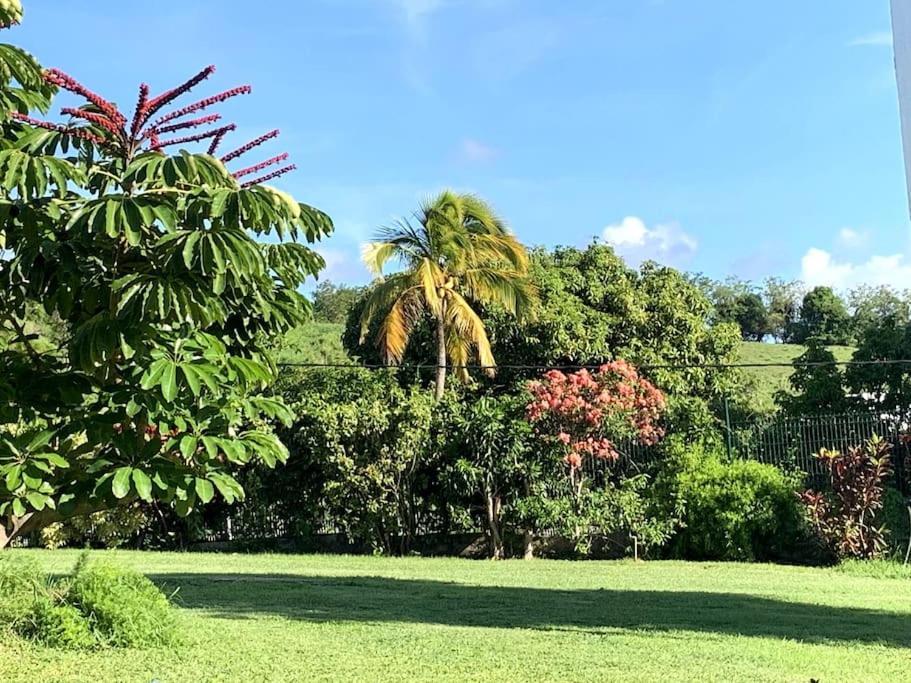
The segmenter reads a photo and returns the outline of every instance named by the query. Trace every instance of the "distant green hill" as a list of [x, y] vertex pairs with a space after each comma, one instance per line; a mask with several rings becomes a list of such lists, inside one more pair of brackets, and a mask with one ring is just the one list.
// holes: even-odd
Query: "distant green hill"
[[345, 325], [330, 323], [323, 323], [311, 322], [300, 326], [287, 333], [278, 346], [277, 353], [277, 359], [279, 363], [301, 363], [305, 364], [330, 363], [346, 364], [353, 362], [345, 351], [341, 340]]
[[[755, 392], [753, 406], [758, 410], [767, 411], [774, 408], [774, 394], [780, 390], [789, 390], [789, 379], [793, 371], [791, 367], [758, 367], [756, 368], [744, 368], [743, 372], [752, 383]], [[805, 347], [797, 344], [776, 344], [756, 342], [742, 342], [739, 354], [739, 363], [777, 363], [790, 364], [803, 353]], [[854, 351], [854, 347], [832, 346], [830, 349], [838, 361], [849, 361]]]

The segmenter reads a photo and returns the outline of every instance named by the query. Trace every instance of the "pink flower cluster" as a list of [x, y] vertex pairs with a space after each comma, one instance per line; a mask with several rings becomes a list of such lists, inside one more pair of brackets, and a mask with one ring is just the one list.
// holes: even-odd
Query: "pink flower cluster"
[[153, 127], [157, 128], [164, 124], [176, 119], [198, 112], [215, 104], [223, 102], [231, 98], [240, 95], [249, 94], [253, 91], [251, 85], [245, 85], [230, 89], [182, 108], [161, 117], [153, 123]]
[[178, 123], [169, 125], [164, 125], [157, 128], [159, 133], [169, 133], [190, 128], [194, 128], [211, 123], [217, 122], [222, 118], [220, 114], [213, 114], [204, 116]]
[[287, 160], [289, 156], [287, 152], [274, 157], [250, 167], [239, 170], [234, 173], [234, 178], [240, 178], [247, 175], [258, 172], [270, 166]]
[[628, 437], [647, 445], [656, 443], [665, 434], [659, 422], [666, 403], [661, 391], [641, 376], [631, 364], [618, 359], [602, 366], [594, 372], [584, 369], [568, 374], [555, 370], [548, 371], [541, 380], [529, 383], [531, 398], [526, 408], [527, 416], [540, 436], [560, 446], [565, 453], [564, 462], [573, 470], [580, 469], [585, 458], [616, 460], [619, 456], [616, 446], [617, 441]]
[[176, 88], [165, 92], [158, 96], [146, 102], [142, 112], [143, 114], [142, 119], [145, 122], [162, 108], [188, 92], [197, 85], [206, 79], [214, 73], [216, 69], [214, 65], [209, 65], [187, 81]]

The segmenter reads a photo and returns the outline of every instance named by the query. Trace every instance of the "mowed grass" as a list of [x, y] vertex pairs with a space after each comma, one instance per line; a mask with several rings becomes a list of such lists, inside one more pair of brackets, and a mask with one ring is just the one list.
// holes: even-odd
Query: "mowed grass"
[[[754, 409], [764, 412], [768, 412], [775, 408], [775, 396], [778, 391], [790, 391], [789, 379], [793, 371], [793, 367], [787, 367], [805, 351], [805, 347], [797, 344], [777, 344], [757, 342], [741, 342], [739, 353], [738, 362], [750, 364], [779, 363], [786, 367], [762, 367], [744, 368], [743, 372], [751, 383], [753, 389], [752, 400]], [[855, 348], [846, 346], [831, 346], [830, 349], [838, 362], [850, 361]]]
[[[111, 552], [104, 555], [145, 572], [176, 595], [188, 641], [179, 649], [76, 653], [51, 650], [7, 639], [0, 641], [0, 681], [327, 681], [811, 681], [898, 681], [911, 679], [911, 589], [908, 578], [883, 578], [845, 570], [733, 564], [524, 561], [499, 562], [441, 559], [316, 556], [260, 556]], [[53, 572], [67, 572], [78, 553], [65, 551], [12, 551], [31, 554]]]

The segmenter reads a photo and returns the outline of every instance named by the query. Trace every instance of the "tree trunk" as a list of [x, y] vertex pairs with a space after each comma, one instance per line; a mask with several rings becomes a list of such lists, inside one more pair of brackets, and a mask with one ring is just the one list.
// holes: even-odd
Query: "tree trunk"
[[38, 523], [39, 517], [38, 513], [29, 513], [21, 517], [6, 517], [0, 524], [0, 550], [8, 548], [12, 541], [46, 525]]
[[533, 533], [527, 529], [523, 533], [523, 558], [526, 560], [534, 559], [534, 538]]
[[435, 400], [439, 401], [443, 396], [445, 391], [447, 362], [445, 328], [443, 318], [437, 320], [436, 338], [437, 336], [437, 363], [435, 389]]
[[490, 550], [492, 559], [504, 559], [505, 553], [502, 537], [499, 530], [500, 499], [496, 496], [488, 489], [485, 493], [485, 502], [487, 521], [490, 537]]

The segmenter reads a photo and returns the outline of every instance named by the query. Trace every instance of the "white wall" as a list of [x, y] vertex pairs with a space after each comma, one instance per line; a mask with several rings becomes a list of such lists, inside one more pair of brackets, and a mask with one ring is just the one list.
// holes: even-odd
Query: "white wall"
[[902, 130], [906, 175], [909, 192], [909, 202], [911, 202], [911, 0], [891, 0], [892, 6], [893, 40], [901, 114]]

